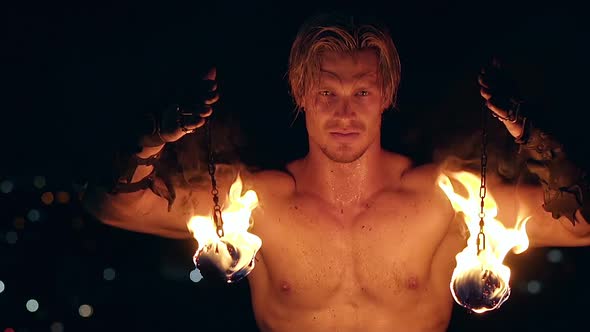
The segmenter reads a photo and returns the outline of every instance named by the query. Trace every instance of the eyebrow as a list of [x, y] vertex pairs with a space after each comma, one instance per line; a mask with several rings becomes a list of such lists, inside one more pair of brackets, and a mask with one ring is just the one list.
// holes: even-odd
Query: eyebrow
[[[376, 75], [376, 72], [374, 71], [367, 71], [369, 72], [360, 73], [353, 76], [354, 79], [360, 79], [366, 76], [372, 75]], [[341, 78], [335, 73], [327, 70], [321, 69], [320, 68], [320, 73], [325, 73], [331, 76], [332, 76], [340, 81], [341, 81]]]

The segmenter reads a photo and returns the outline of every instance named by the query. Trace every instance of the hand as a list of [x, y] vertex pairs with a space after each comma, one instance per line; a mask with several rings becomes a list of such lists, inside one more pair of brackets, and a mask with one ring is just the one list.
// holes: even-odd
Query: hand
[[216, 68], [212, 67], [202, 80], [198, 88], [193, 90], [180, 93], [176, 98], [175, 104], [164, 111], [159, 122], [159, 136], [164, 143], [174, 142], [186, 135], [194, 132], [205, 124], [207, 118], [212, 114], [213, 110], [212, 105], [219, 100], [219, 94], [217, 91], [216, 72]]
[[492, 112], [492, 114], [502, 122], [513, 137], [518, 138], [523, 134], [524, 118], [520, 111], [520, 104], [515, 85], [506, 75], [502, 70], [499, 62], [495, 59], [491, 65], [482, 69], [478, 77], [478, 82], [480, 86], [480, 94], [486, 100], [485, 104]]

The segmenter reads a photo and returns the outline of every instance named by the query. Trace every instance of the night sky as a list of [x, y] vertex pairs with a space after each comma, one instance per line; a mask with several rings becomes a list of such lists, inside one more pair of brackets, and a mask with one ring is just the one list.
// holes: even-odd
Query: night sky
[[[285, 78], [289, 48], [301, 22], [316, 11], [341, 8], [343, 2], [317, 1], [253, 1], [181, 2], [23, 2], [6, 5], [0, 10], [3, 92], [0, 117], [2, 150], [0, 178], [0, 331], [220, 331], [219, 321], [229, 329], [256, 330], [246, 282], [228, 286], [207, 279], [195, 284], [190, 278], [195, 241], [178, 241], [107, 227], [82, 211], [78, 200], [88, 179], [101, 172], [111, 153], [124, 142], [139, 115], [165, 105], [176, 90], [188, 87], [212, 65], [217, 65], [221, 100], [215, 114], [219, 119], [236, 118], [244, 137], [240, 155], [246, 163], [263, 168], [276, 168], [306, 152], [306, 140], [301, 118], [293, 123], [294, 109]], [[389, 26], [401, 57], [402, 75], [397, 111], [385, 115], [383, 141], [386, 148], [402, 152], [422, 163], [453, 153], [465, 158], [478, 158], [481, 102], [476, 81], [479, 70], [494, 56], [499, 57], [534, 111], [531, 117], [548, 131], [559, 136], [582, 166], [589, 164], [586, 113], [588, 106], [588, 24], [582, 8], [562, 1], [551, 6], [527, 0], [509, 6], [507, 2], [448, 1], [415, 1], [364, 1], [345, 7], [378, 14]], [[541, 248], [506, 259], [513, 269], [511, 298], [498, 310], [482, 316], [471, 315], [457, 306], [450, 325], [450, 331], [534, 331], [573, 330], [575, 325], [587, 323], [589, 248]], [[513, 144], [495, 120], [489, 122], [492, 164], [512, 154]]]

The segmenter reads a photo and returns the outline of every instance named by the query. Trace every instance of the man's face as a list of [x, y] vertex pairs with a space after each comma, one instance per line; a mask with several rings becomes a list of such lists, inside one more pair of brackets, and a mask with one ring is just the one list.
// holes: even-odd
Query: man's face
[[378, 80], [378, 54], [373, 50], [366, 49], [350, 54], [330, 52], [322, 54], [320, 65], [320, 78], [319, 83], [305, 99], [306, 124], [310, 142], [310, 149], [314, 144], [331, 160], [342, 163], [347, 163], [357, 160], [373, 144], [380, 144], [381, 115], [384, 108], [381, 87]]

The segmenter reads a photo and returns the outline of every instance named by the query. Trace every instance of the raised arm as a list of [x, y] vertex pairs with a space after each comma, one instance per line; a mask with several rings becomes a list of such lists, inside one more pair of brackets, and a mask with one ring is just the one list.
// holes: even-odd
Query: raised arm
[[[211, 202], [211, 186], [207, 166], [196, 178], [201, 180], [190, 183], [184, 183], [182, 175], [164, 166], [162, 158], [170, 144], [175, 144], [186, 135], [202, 129], [206, 118], [213, 113], [212, 105], [219, 99], [216, 81], [216, 72], [213, 68], [204, 78], [202, 92], [197, 91], [189, 96], [184, 96], [174, 105], [160, 114], [150, 115], [153, 130], [138, 137], [138, 148], [136, 152], [119, 152], [117, 158], [117, 174], [111, 183], [91, 182], [83, 198], [83, 206], [93, 215], [106, 224], [130, 230], [174, 238], [190, 238], [186, 225], [192, 214], [206, 214], [210, 212]], [[224, 171], [218, 173], [220, 191], [230, 187], [228, 183], [235, 178], [235, 170], [224, 166]]]
[[495, 188], [489, 187], [494, 191], [500, 205], [500, 220], [514, 219], [519, 214], [532, 216], [526, 228], [533, 246], [590, 246], [590, 184], [587, 177], [587, 172], [571, 160], [566, 153], [566, 148], [554, 137], [533, 126], [532, 122], [520, 112], [520, 103], [511, 90], [507, 89], [506, 79], [496, 64], [483, 71], [479, 78], [481, 88], [480, 92], [492, 114], [504, 124], [519, 146], [519, 155], [524, 161], [530, 172], [536, 175], [541, 183], [537, 186], [524, 185], [516, 188], [496, 184]]

